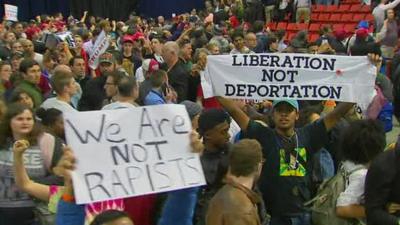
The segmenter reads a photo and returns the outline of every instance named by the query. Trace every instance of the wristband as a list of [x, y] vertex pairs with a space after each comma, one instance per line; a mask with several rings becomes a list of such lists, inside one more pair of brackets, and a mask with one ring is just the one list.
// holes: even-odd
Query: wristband
[[74, 195], [70, 195], [70, 194], [65, 193], [62, 195], [62, 199], [66, 202], [70, 202], [71, 203], [75, 202], [75, 200]]

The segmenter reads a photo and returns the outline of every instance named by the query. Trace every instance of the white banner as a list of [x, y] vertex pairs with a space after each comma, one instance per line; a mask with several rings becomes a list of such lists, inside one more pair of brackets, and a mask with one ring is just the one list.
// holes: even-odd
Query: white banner
[[191, 129], [191, 122], [183, 105], [159, 105], [159, 106], [139, 107], [135, 109], [128, 109], [82, 112], [68, 112], [64, 114], [67, 143], [71, 146], [77, 159], [76, 169], [73, 174], [73, 182], [76, 199], [78, 204], [156, 193], [203, 185], [206, 183], [198, 154], [191, 153], [189, 136]]
[[224, 96], [228, 98], [243, 99], [276, 99], [289, 98], [301, 100], [325, 100], [329, 99], [347, 102], [355, 102], [363, 105], [367, 104], [372, 100], [374, 93], [374, 87], [376, 75], [376, 67], [372, 65], [366, 56], [346, 56], [324, 55], [298, 54], [250, 54], [246, 55], [230, 55], [208, 56], [207, 66], [202, 76], [202, 85], [205, 98], [216, 96]]
[[99, 35], [97, 38], [95, 43], [93, 47], [92, 53], [90, 56], [89, 62], [88, 63], [90, 68], [94, 69], [93, 70], [97, 69], [99, 63], [99, 59], [100, 55], [104, 53], [107, 49], [109, 45], [109, 41], [106, 34], [103, 30]]
[[14, 21], [18, 21], [18, 7], [13, 5], [5, 4], [4, 3], [5, 16], [5, 20]]

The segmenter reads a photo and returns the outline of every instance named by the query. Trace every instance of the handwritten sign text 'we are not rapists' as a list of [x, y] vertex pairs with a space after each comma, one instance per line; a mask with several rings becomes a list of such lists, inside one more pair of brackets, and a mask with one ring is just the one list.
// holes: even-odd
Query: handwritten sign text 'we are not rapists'
[[74, 188], [77, 201], [79, 204], [168, 191], [197, 186], [204, 185], [205, 181], [198, 154], [192, 153], [191, 150], [189, 137], [191, 129], [191, 122], [184, 107], [179, 105], [159, 105], [161, 106], [140, 107], [133, 109], [109, 110], [85, 112], [68, 112], [64, 114], [67, 143], [71, 146], [78, 161], [73, 177]]

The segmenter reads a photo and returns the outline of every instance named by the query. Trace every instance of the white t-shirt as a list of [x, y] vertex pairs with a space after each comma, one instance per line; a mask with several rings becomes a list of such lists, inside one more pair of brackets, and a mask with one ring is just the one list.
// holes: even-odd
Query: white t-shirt
[[133, 104], [125, 102], [121, 102], [117, 101], [118, 102], [114, 102], [106, 105], [101, 109], [104, 110], [109, 110], [122, 109], [131, 108], [135, 108], [137, 107], [133, 105]]
[[340, 194], [337, 200], [336, 206], [347, 206], [355, 204], [363, 204], [364, 202], [364, 192], [366, 175], [368, 170], [366, 169], [364, 165], [356, 164], [350, 161], [344, 161], [343, 166], [346, 172], [350, 173], [348, 186], [346, 187], [345, 191]]
[[50, 98], [44, 101], [40, 107], [44, 108], [45, 109], [54, 108], [59, 110], [63, 112], [73, 111], [77, 111], [76, 109], [71, 106], [71, 105], [66, 102], [58, 100], [56, 97], [52, 97], [54, 98]]

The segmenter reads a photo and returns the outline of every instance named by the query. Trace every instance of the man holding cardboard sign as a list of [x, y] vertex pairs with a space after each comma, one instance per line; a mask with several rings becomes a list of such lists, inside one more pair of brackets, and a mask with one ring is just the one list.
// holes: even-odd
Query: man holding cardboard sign
[[[249, 119], [249, 117], [230, 100], [222, 97], [217, 97], [221, 104], [229, 113], [240, 126], [245, 137], [255, 139], [261, 143], [266, 162], [261, 175], [259, 186], [268, 210], [271, 215], [271, 225], [280, 225], [295, 224], [308, 225], [311, 223], [310, 216], [304, 209], [303, 203], [311, 197], [308, 182], [309, 172], [311, 168], [309, 163], [310, 155], [325, 145], [328, 140], [328, 131], [353, 107], [354, 103], [341, 103], [331, 112], [322, 119], [315, 122], [303, 128], [295, 129], [295, 123], [299, 116], [299, 105], [297, 100], [288, 98], [280, 98], [275, 96], [273, 104], [273, 121], [276, 127], [273, 129]], [[219, 88], [212, 81], [213, 89], [209, 93], [214, 91], [221, 93]], [[230, 79], [238, 84], [244, 80], [252, 78], [246, 77], [242, 79]], [[372, 83], [370, 85], [367, 80], [360, 84], [373, 87], [374, 79], [371, 79]], [[374, 63], [379, 61], [379, 56], [371, 56], [371, 59]], [[377, 74], [365, 74], [365, 81]], [[218, 65], [214, 63], [215, 68], [208, 68], [211, 70], [218, 71]], [[279, 82], [267, 82], [266, 85], [274, 85]], [[275, 62], [278, 70], [282, 65], [278, 65], [279, 60]], [[219, 75], [212, 72], [212, 79]], [[324, 72], [317, 69], [321, 77]], [[351, 92], [352, 88], [346, 90]], [[342, 85], [347, 86], [343, 81]], [[365, 93], [366, 97], [370, 92]], [[241, 97], [236, 95], [235, 98]]]

